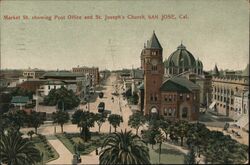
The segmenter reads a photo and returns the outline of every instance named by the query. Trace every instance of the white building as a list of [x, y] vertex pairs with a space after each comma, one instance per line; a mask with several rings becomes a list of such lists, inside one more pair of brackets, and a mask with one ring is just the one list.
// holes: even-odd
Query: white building
[[248, 130], [249, 122], [249, 91], [246, 91], [240, 94], [235, 94], [234, 99], [235, 118], [236, 122], [237, 120], [236, 125], [238, 125], [240, 127], [245, 129]]

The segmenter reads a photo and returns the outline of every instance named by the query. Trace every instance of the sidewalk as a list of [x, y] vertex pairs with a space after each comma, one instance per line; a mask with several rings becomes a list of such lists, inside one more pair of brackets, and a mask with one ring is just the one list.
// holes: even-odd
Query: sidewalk
[[59, 155], [59, 158], [53, 161], [47, 163], [48, 165], [55, 164], [72, 164], [73, 155], [71, 153], [62, 143], [59, 139], [54, 139], [52, 140], [48, 140], [51, 145], [52, 145]]

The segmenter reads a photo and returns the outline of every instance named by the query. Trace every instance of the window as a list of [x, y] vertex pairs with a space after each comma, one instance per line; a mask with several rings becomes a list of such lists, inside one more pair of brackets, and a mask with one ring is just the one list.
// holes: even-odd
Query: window
[[186, 100], [190, 100], [190, 97], [188, 93], [186, 96]]
[[194, 93], [193, 99], [196, 100], [196, 95]]
[[164, 111], [164, 115], [167, 116], [167, 112], [168, 114], [167, 109], [168, 108], [165, 108]]
[[152, 66], [152, 70], [155, 71], [157, 70], [157, 66]]
[[50, 89], [50, 84], [48, 87], [49, 91]]
[[173, 96], [173, 101], [176, 101], [176, 95]]
[[168, 111], [168, 116], [172, 116], [172, 109], [170, 107]]
[[169, 101], [172, 102], [172, 96], [170, 94], [169, 98]]
[[56, 89], [56, 85], [54, 85], [54, 89]]
[[183, 94], [180, 94], [180, 100], [183, 100]]
[[168, 101], [168, 97], [166, 95], [165, 97], [165, 101], [167, 102]]

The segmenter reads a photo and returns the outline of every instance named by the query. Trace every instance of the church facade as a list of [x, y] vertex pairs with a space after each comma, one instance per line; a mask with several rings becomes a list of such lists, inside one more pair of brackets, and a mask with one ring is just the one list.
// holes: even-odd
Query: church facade
[[[196, 84], [184, 77], [172, 77], [165, 79], [164, 76], [164, 72], [163, 53], [163, 49], [155, 33], [154, 32], [151, 38], [144, 47], [141, 53], [141, 68], [144, 74], [144, 79], [143, 83], [140, 87], [140, 97], [141, 109], [145, 115], [150, 115], [154, 114], [161, 115], [167, 118], [172, 119], [178, 119], [192, 121], [198, 119], [199, 109], [199, 95], [200, 87]], [[173, 72], [185, 71], [185, 67], [184, 70], [173, 70]]]

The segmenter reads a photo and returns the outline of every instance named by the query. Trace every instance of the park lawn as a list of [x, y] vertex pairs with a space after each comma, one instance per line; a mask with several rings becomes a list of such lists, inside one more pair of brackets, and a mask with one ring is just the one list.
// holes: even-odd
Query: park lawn
[[[38, 137], [34, 137], [33, 136], [32, 141], [37, 149], [41, 152], [39, 153], [43, 153], [43, 163], [47, 163], [48, 162], [56, 159], [59, 158], [59, 155], [54, 148], [50, 145], [48, 141], [46, 139], [46, 142], [44, 142]], [[49, 150], [45, 147], [46, 145], [47, 143], [51, 148], [51, 150], [54, 156], [52, 157], [48, 155], [50, 155]], [[42, 164], [42, 162], [38, 163], [36, 164]]]
[[[175, 149], [170, 146], [168, 146], [164, 144], [162, 144], [161, 155], [161, 159], [160, 163], [163, 164], [183, 164], [184, 162], [184, 158], [185, 154]], [[159, 144], [155, 144], [157, 145], [154, 145], [153, 150], [151, 145], [148, 145], [149, 148], [150, 160], [152, 164], [158, 164], [159, 162]]]
[[75, 134], [70, 133], [69, 135], [68, 133], [66, 137], [66, 134], [58, 134], [56, 135], [58, 138], [66, 147], [72, 154], [75, 154], [75, 147], [73, 146], [77, 146], [80, 143], [84, 144], [85, 148], [84, 151], [80, 151], [78, 152], [82, 155], [85, 155], [90, 153], [96, 149], [97, 148], [101, 147], [102, 144], [105, 138], [103, 137], [107, 136], [105, 134], [93, 133], [92, 132], [91, 140], [84, 142], [84, 140], [80, 137], [79, 133], [73, 133]]
[[75, 154], [74, 144], [72, 144], [68, 138], [63, 134], [56, 134], [55, 136], [60, 140], [69, 151], [73, 154]]

